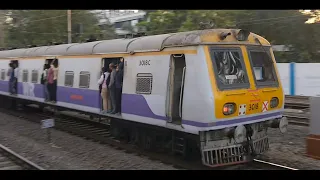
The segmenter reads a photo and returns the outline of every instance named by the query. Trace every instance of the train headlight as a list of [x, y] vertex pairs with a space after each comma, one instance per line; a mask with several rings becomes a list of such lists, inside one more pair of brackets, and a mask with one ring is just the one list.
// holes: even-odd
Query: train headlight
[[279, 104], [279, 99], [277, 97], [273, 97], [270, 101], [270, 108], [274, 108], [278, 106]]
[[245, 126], [241, 125], [238, 125], [240, 126], [237, 126], [234, 132], [234, 139], [236, 143], [241, 143], [245, 141], [246, 137], [246, 130]]
[[233, 103], [228, 103], [224, 105], [223, 110], [223, 114], [226, 115], [230, 115], [234, 113], [235, 111], [235, 104]]

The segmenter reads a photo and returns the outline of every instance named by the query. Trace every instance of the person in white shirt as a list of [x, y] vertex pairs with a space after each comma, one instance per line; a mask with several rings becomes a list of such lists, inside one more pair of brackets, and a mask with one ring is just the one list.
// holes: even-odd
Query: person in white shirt
[[103, 109], [102, 113], [107, 113], [107, 112], [110, 108], [109, 95], [107, 86], [106, 82], [110, 74], [107, 70], [107, 68], [102, 68], [102, 74], [99, 80], [98, 81], [98, 85], [101, 86], [101, 95], [103, 102]]

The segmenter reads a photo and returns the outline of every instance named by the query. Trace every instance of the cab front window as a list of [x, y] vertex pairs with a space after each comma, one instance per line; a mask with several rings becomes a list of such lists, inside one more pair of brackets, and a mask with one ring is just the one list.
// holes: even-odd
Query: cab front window
[[228, 48], [224, 49], [220, 48], [219, 49], [215, 48], [211, 48], [211, 56], [213, 63], [217, 84], [219, 89], [223, 90], [224, 89], [228, 89], [247, 88], [249, 87], [249, 83], [247, 73], [243, 59], [243, 57], [240, 49], [236, 48]]
[[262, 47], [256, 48], [258, 47], [254, 48], [248, 48], [248, 51], [251, 64], [255, 80], [257, 86], [272, 86], [277, 85], [277, 80], [274, 65], [274, 63], [269, 52], [267, 51], [270, 51], [270, 48], [264, 47], [262, 50]]

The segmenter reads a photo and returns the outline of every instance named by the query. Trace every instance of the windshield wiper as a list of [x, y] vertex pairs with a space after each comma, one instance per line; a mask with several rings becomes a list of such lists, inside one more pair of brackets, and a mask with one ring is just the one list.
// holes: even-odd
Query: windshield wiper
[[270, 55], [264, 48], [264, 47], [260, 41], [257, 37], [255, 37], [255, 41], [257, 41], [260, 45], [260, 46], [267, 55], [269, 59], [270, 62], [273, 63], [273, 61]]

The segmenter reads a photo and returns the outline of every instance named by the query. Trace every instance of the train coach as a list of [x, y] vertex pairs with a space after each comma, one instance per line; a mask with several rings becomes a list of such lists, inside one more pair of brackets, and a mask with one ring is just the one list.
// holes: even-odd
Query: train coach
[[[268, 150], [269, 145], [267, 133], [267, 128], [279, 128], [281, 132], [285, 133], [288, 123], [287, 119], [282, 116], [284, 105], [284, 95], [270, 43], [262, 37], [253, 33], [239, 29], [211, 29], [204, 30], [121, 39], [38, 47], [0, 51], [0, 93], [5, 100], [27, 100], [38, 104], [70, 109], [87, 113], [110, 117], [112, 134], [118, 137], [124, 136], [146, 148], [157, 149], [162, 149], [189, 157], [195, 154], [200, 156], [204, 165], [213, 167], [247, 162], [255, 155], [260, 154]], [[111, 62], [118, 63], [120, 58], [124, 58], [124, 73], [122, 97], [122, 115], [101, 114], [101, 101], [97, 82], [101, 74], [101, 67], [107, 67]], [[43, 86], [40, 82], [40, 77], [45, 63], [51, 63], [54, 59], [58, 64], [57, 99], [56, 103], [45, 102]], [[18, 78], [18, 95], [11, 95], [8, 91], [8, 64], [13, 61], [17, 63], [19, 71]]]

